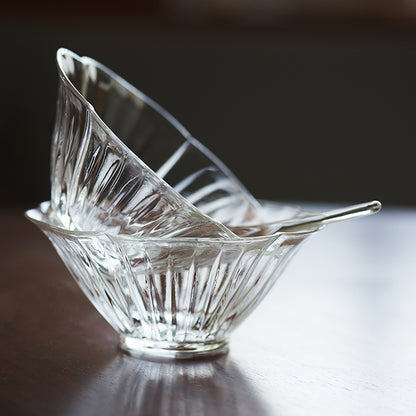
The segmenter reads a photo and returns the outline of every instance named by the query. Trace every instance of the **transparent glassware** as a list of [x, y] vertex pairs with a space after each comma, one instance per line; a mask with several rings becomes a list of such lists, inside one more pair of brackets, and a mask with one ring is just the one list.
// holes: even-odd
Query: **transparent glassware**
[[57, 57], [60, 80], [58, 104], [51, 158], [51, 200], [25, 213], [47, 236], [82, 290], [96, 308], [120, 335], [120, 346], [134, 355], [147, 354], [172, 357], [188, 357], [218, 353], [227, 348], [230, 333], [249, 314], [268, 292], [302, 241], [329, 223], [376, 212], [381, 208], [378, 201], [321, 213], [311, 213], [294, 206], [275, 204], [267, 207], [259, 203], [215, 156], [195, 139], [170, 115], [150, 99], [103, 66], [90, 58], [80, 57], [65, 49], [59, 49]]
[[[181, 358], [218, 353], [227, 348], [230, 333], [258, 304], [268, 292], [302, 242], [319, 229], [321, 225], [313, 224], [296, 232], [278, 232], [269, 236], [227, 239], [199, 238], [186, 237], [160, 238], [105, 233], [101, 231], [80, 231], [67, 229], [56, 223], [50, 202], [45, 202], [37, 209], [30, 210], [26, 214], [48, 237], [81, 289], [100, 313], [120, 335], [120, 347], [134, 355], [146, 354]], [[271, 211], [274, 217], [280, 217], [280, 211], [297, 213], [299, 208], [276, 204]]]
[[80, 57], [67, 49], [58, 49], [57, 56], [59, 79], [59, 93], [51, 159], [51, 201], [53, 212], [65, 228], [76, 230], [93, 230], [159, 237], [188, 236], [234, 238], [234, 234], [223, 225], [242, 225], [262, 222], [262, 210], [259, 204], [224, 164], [199, 142], [179, 123], [156, 103], [101, 64], [87, 57]]

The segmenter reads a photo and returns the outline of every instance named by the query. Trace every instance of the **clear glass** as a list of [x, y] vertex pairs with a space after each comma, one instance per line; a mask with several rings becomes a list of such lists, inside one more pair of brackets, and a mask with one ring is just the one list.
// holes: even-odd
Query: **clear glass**
[[53, 212], [65, 228], [76, 230], [100, 230], [115, 233], [142, 235], [155, 237], [192, 236], [218, 238], [232, 238], [236, 236], [225, 226], [262, 223], [262, 211], [259, 204], [229, 170], [207, 149], [190, 135], [188, 131], [156, 103], [105, 67], [92, 59], [78, 56], [65, 48], [57, 51], [57, 61], [60, 80], [58, 101], [51, 160], [51, 201]]
[[[272, 236], [226, 239], [192, 238], [155, 238], [95, 232], [83, 232], [65, 229], [54, 223], [50, 202], [45, 202], [37, 209], [30, 210], [26, 214], [48, 237], [80, 287], [96, 308], [120, 335], [120, 346], [134, 355], [147, 354], [181, 358], [218, 353], [227, 348], [230, 333], [255, 307], [269, 291], [302, 241], [319, 228], [315, 226], [301, 232], [287, 233], [277, 233]], [[273, 217], [280, 217], [282, 210], [298, 212], [298, 208], [276, 204], [272, 213]]]
[[189, 357], [216, 353], [226, 350], [230, 333], [249, 314], [268, 292], [302, 241], [328, 223], [377, 212], [381, 204], [377, 201], [322, 213], [310, 213], [297, 207], [276, 204], [265, 207], [253, 198], [228, 169], [208, 150], [195, 139], [170, 115], [150, 99], [106, 68], [90, 58], [80, 57], [63, 48], [56, 53], [60, 78], [57, 112], [51, 158], [51, 201], [25, 213], [48, 237], [80, 287], [96, 308], [120, 335], [120, 346], [134, 355], [149, 354], [172, 357]]

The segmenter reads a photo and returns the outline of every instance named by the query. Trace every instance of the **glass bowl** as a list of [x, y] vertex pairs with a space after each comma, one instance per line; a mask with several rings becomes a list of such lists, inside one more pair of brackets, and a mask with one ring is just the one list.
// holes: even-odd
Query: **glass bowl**
[[[102, 231], [80, 231], [66, 229], [56, 222], [50, 202], [45, 202], [37, 209], [29, 210], [26, 214], [47, 236], [84, 293], [100, 313], [120, 335], [120, 347], [134, 355], [149, 354], [157, 356], [184, 358], [218, 353], [226, 350], [231, 332], [258, 304], [268, 292], [302, 242], [320, 228], [316, 224], [297, 232], [276, 233], [268, 236], [227, 239], [181, 237], [167, 238], [157, 238], [106, 233]], [[275, 204], [274, 217], [298, 215], [299, 208]]]
[[60, 83], [51, 160], [51, 200], [52, 212], [65, 227], [72, 230], [90, 230], [158, 237], [191, 236], [217, 238], [235, 238], [234, 234], [225, 226], [262, 223], [262, 211], [260, 205], [223, 163], [198, 141], [178, 122], [157, 104], [104, 66], [87, 57], [81, 57], [66, 49], [58, 49], [57, 60]]
[[170, 115], [150, 99], [103, 66], [90, 58], [80, 57], [65, 49], [59, 49], [57, 56], [60, 79], [58, 104], [51, 158], [51, 200], [25, 213], [48, 237], [80, 287], [96, 308], [120, 335], [120, 347], [134, 355], [148, 354], [179, 358], [218, 353], [226, 350], [231, 332], [258, 304], [268, 292], [302, 242], [325, 224], [377, 212], [381, 208], [378, 201], [320, 213], [310, 213], [299, 208], [281, 204], [265, 207], [253, 198], [236, 178], [217, 158], [195, 139]]

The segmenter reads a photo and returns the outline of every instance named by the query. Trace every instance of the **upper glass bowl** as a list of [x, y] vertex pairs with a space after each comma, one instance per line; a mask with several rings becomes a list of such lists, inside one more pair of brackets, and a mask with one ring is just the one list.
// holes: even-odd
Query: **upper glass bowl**
[[262, 223], [263, 217], [261, 206], [230, 171], [206, 148], [190, 135], [188, 131], [156, 103], [101, 64], [87, 57], [80, 57], [66, 49], [58, 49], [57, 60], [60, 81], [58, 102], [51, 161], [51, 181], [52, 185], [51, 202], [53, 211], [66, 228], [77, 230], [97, 230], [157, 237], [188, 236], [233, 238], [234, 234], [224, 226], [243, 225]]

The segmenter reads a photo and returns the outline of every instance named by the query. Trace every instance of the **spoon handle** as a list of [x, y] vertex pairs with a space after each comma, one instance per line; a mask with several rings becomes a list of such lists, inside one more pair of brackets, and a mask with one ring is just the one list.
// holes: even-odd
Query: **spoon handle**
[[369, 202], [363, 203], [342, 208], [326, 211], [320, 213], [308, 215], [302, 218], [290, 221], [290, 220], [285, 224], [283, 221], [276, 230], [272, 232], [282, 232], [291, 231], [296, 228], [315, 224], [321, 224], [323, 225], [335, 222], [346, 220], [371, 214], [376, 213], [381, 209], [381, 203], [378, 201], [371, 201]]

